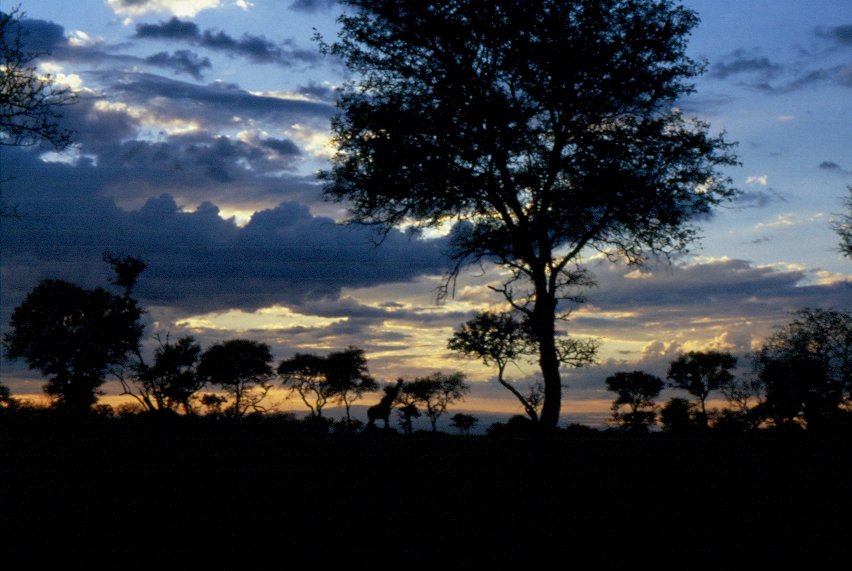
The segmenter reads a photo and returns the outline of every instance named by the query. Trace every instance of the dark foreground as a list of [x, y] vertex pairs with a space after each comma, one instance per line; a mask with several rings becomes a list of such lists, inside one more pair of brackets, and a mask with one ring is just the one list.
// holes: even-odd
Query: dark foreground
[[125, 425], [114, 423], [101, 426], [7, 427], [0, 435], [0, 551], [8, 569], [34, 567], [58, 558], [69, 566], [155, 569], [176, 564], [180, 568], [287, 568], [290, 563], [309, 564], [320, 569], [347, 566], [389, 568], [454, 568], [475, 562], [499, 569], [511, 564], [532, 565], [556, 555], [556, 567], [630, 565], [649, 567], [665, 563], [740, 569], [744, 563], [818, 563], [848, 557], [852, 551], [852, 449], [847, 438], [755, 436], [726, 439], [612, 436], [565, 436], [544, 440], [392, 434], [316, 435], [265, 425], [239, 427], [179, 424]]

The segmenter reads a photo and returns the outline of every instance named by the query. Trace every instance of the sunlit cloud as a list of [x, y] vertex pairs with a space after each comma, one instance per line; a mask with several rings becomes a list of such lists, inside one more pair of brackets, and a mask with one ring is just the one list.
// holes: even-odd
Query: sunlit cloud
[[169, 117], [159, 114], [145, 107], [135, 106], [122, 102], [99, 100], [92, 105], [95, 111], [106, 113], [123, 113], [137, 121], [142, 127], [146, 127], [159, 134], [170, 135], [177, 135], [198, 132], [202, 127], [198, 121], [193, 119], [185, 119], [173, 116]]
[[753, 176], [748, 176], [745, 183], [750, 185], [755, 184], [762, 186], [768, 186], [768, 175], [755, 175]]
[[335, 153], [336, 149], [332, 142], [331, 133], [325, 130], [314, 129], [301, 124], [294, 124], [286, 132], [288, 136], [299, 142], [301, 147], [309, 154], [316, 157], [326, 159], [333, 157]]
[[347, 317], [331, 318], [301, 314], [293, 311], [286, 307], [276, 305], [259, 309], [253, 312], [234, 310], [190, 316], [176, 322], [177, 326], [193, 329], [209, 329], [225, 331], [274, 330], [296, 328], [323, 328], [342, 321], [346, 321]]
[[773, 220], [769, 222], [763, 222], [759, 223], [754, 227], [756, 230], [768, 228], [780, 228], [793, 226], [796, 222], [796, 216], [790, 213], [783, 214], [780, 214]]
[[115, 14], [125, 16], [138, 16], [153, 12], [162, 13], [169, 13], [178, 17], [193, 17], [203, 10], [218, 8], [223, 4], [220, 0], [107, 0], [107, 4]]

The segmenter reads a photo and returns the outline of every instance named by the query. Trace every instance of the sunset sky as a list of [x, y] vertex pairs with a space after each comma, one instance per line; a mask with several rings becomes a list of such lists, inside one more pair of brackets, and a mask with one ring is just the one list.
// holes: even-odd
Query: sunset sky
[[[340, 6], [330, 0], [23, 0], [28, 47], [49, 52], [39, 66], [78, 93], [80, 102], [64, 110], [67, 126], [75, 131], [73, 148], [61, 154], [38, 148], [2, 148], [3, 199], [26, 216], [1, 220], [0, 317], [4, 333], [12, 310], [41, 279], [62, 278], [92, 287], [105, 284], [109, 272], [100, 255], [106, 250], [142, 257], [148, 264], [137, 291], [146, 311], [146, 345], [152, 347], [154, 334], [193, 335], [204, 345], [240, 336], [269, 343], [277, 362], [298, 352], [324, 352], [356, 346], [366, 350], [371, 372], [381, 380], [463, 369], [476, 384], [463, 409], [522, 413], [510, 394], [490, 380], [495, 372], [448, 353], [446, 338], [477, 309], [502, 309], [501, 299], [487, 287], [502, 282], [500, 267], [472, 268], [461, 275], [454, 299], [437, 306], [434, 291], [447, 267], [442, 235], [415, 240], [396, 230], [377, 248], [369, 229], [335, 225], [345, 215], [345, 205], [322, 202], [315, 172], [329, 165], [329, 119], [334, 113], [334, 89], [350, 77], [340, 63], [319, 55], [313, 33], [332, 41]], [[641, 369], [664, 376], [666, 365], [682, 351], [715, 348], [744, 356], [796, 310], [807, 306], [852, 310], [852, 261], [838, 254], [838, 238], [832, 227], [852, 179], [852, 8], [849, 0], [692, 0], [684, 3], [702, 18], [690, 41], [690, 55], [707, 60], [707, 72], [696, 80], [697, 93], [676, 104], [736, 142], [741, 166], [726, 171], [743, 194], [700, 225], [704, 236], [689, 254], [640, 269], [610, 263], [589, 253], [584, 262], [599, 283], [562, 327], [573, 335], [601, 339], [600, 365], [565, 372], [564, 420], [601, 423], [614, 396], [604, 389], [604, 379], [614, 371]], [[2, 361], [2, 377], [15, 394], [39, 394], [44, 380], [21, 364]], [[508, 371], [519, 383], [534, 377], [535, 367]]]

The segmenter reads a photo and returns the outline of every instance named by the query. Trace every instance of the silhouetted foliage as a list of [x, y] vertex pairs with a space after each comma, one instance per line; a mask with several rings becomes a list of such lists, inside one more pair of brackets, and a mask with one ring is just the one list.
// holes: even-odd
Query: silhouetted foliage
[[756, 371], [765, 391], [764, 413], [777, 426], [807, 425], [810, 429], [837, 417], [841, 405], [852, 403], [852, 316], [847, 312], [817, 309], [806, 309], [796, 313], [796, 319], [768, 338], [755, 358]]
[[671, 398], [662, 408], [660, 412], [660, 419], [665, 430], [672, 433], [679, 434], [689, 433], [700, 427], [705, 427], [703, 418], [700, 425], [696, 413], [696, 409], [695, 405], [686, 399], [680, 398]]
[[728, 353], [715, 351], [697, 352], [693, 351], [681, 356], [670, 364], [667, 376], [672, 382], [670, 386], [687, 391], [698, 399], [699, 403], [701, 423], [705, 426], [709, 426], [709, 419], [706, 407], [706, 401], [709, 395], [713, 391], [719, 390], [730, 383], [734, 376], [729, 371], [736, 367], [736, 358]]
[[852, 185], [847, 188], [849, 194], [844, 201], [847, 212], [841, 215], [833, 224], [835, 230], [838, 234], [840, 238], [840, 251], [846, 257], [852, 259]]
[[197, 370], [198, 377], [205, 383], [220, 386], [232, 400], [227, 412], [234, 418], [240, 419], [249, 411], [264, 412], [261, 403], [271, 389], [270, 379], [273, 373], [271, 366], [272, 357], [269, 346], [264, 343], [243, 339], [234, 339], [213, 345], [201, 354]]
[[134, 366], [134, 374], [130, 377], [121, 379], [124, 393], [133, 396], [148, 411], [175, 411], [180, 410], [189, 415], [193, 412], [191, 401], [196, 393], [204, 387], [205, 380], [197, 374], [196, 368], [201, 354], [201, 347], [192, 336], [185, 336], [172, 343], [167, 337], [164, 343], [158, 336], [159, 346], [155, 349], [153, 366], [141, 362]]
[[12, 397], [10, 388], [4, 384], [0, 380], [0, 413], [9, 410], [14, 410], [17, 406], [17, 400]]
[[457, 372], [452, 374], [436, 373], [425, 377], [417, 378], [402, 385], [400, 400], [406, 404], [420, 405], [420, 409], [424, 411], [431, 424], [433, 432], [437, 430], [437, 421], [447, 409], [449, 405], [462, 399], [469, 392], [470, 388], [466, 383], [464, 373]]
[[729, 380], [721, 385], [719, 390], [723, 393], [730, 407], [722, 412], [722, 416], [717, 419], [716, 423], [717, 427], [720, 422], [725, 423], [730, 428], [740, 424], [743, 429], [756, 429], [761, 422], [761, 415], [764, 408], [763, 400], [764, 390], [764, 383], [756, 376], [738, 377], [732, 376]]
[[479, 421], [475, 416], [463, 413], [457, 413], [450, 418], [450, 425], [464, 435], [468, 435], [475, 427]]
[[[43, 390], [55, 399], [55, 406], [71, 414], [82, 414], [90, 411], [97, 399], [98, 391], [110, 371], [118, 371], [126, 365], [129, 356], [139, 354], [139, 344], [143, 329], [141, 321], [142, 311], [137, 301], [129, 296], [136, 279], [125, 288], [124, 296], [115, 295], [101, 288], [90, 290], [63, 280], [45, 280], [39, 283], [13, 312], [10, 321], [10, 332], [4, 336], [7, 357], [24, 359], [30, 368], [39, 370], [49, 379]], [[130, 258], [117, 258], [122, 261]]]
[[223, 405], [227, 402], [227, 398], [223, 396], [210, 393], [202, 395], [200, 402], [205, 408], [206, 415], [216, 416], [221, 415]]
[[549, 429], [558, 426], [562, 387], [555, 321], [567, 311], [564, 302], [579, 301], [574, 291], [593, 282], [577, 265], [589, 247], [641, 264], [649, 254], [666, 254], [684, 249], [695, 237], [694, 221], [734, 193], [717, 169], [736, 163], [724, 138], [709, 136], [707, 124], [684, 117], [674, 102], [694, 89], [690, 81], [703, 67], [686, 56], [686, 39], [698, 20], [693, 11], [656, 0], [540, 0], [525, 2], [427, 2], [403, 4], [389, 0], [349, 0], [337, 43], [323, 46], [326, 52], [341, 58], [358, 79], [342, 88], [332, 126], [337, 151], [331, 170], [323, 173], [326, 197], [350, 204], [350, 220], [388, 230], [394, 226], [437, 227], [455, 218], [451, 254], [454, 265], [442, 294], [447, 295], [454, 279], [466, 264], [480, 261], [497, 262], [511, 273], [500, 293], [529, 320], [546, 391], [540, 421]]
[[353, 402], [362, 398], [365, 393], [377, 391], [378, 383], [369, 374], [366, 363], [366, 358], [363, 350], [350, 346], [347, 350], [331, 353], [326, 357], [327, 381], [334, 389], [334, 394], [336, 401], [345, 407], [347, 421], [352, 422], [350, 408]]
[[397, 412], [400, 424], [404, 432], [409, 435], [413, 433], [413, 423], [414, 419], [419, 418], [421, 414], [417, 407], [413, 404], [409, 403], [402, 406], [397, 410]]
[[[612, 406], [614, 419], [624, 427], [637, 431], [647, 431], [647, 427], [654, 424], [656, 419], [656, 413], [654, 400], [664, 387], [664, 383], [659, 377], [641, 371], [619, 372], [606, 378], [607, 389], [618, 394]], [[620, 412], [621, 406], [628, 406], [629, 412]]]
[[24, 46], [25, 40], [20, 24], [24, 14], [16, 8], [7, 13], [0, 12], [0, 145], [28, 146], [47, 142], [59, 151], [71, 144], [71, 132], [60, 126], [61, 107], [74, 103], [78, 99], [69, 88], [57, 84], [55, 76], [37, 71], [35, 60], [45, 53], [26, 50]]
[[[511, 363], [528, 360], [539, 352], [527, 319], [517, 320], [511, 312], [496, 313], [492, 312], [477, 312], [472, 319], [462, 325], [448, 341], [448, 348], [464, 355], [481, 359], [485, 365], [495, 364], [498, 369], [497, 381], [517, 398], [532, 421], [539, 422], [539, 409], [544, 400], [543, 386], [531, 385], [525, 395], [504, 378], [506, 367]], [[577, 340], [564, 337], [556, 339], [560, 363], [576, 367], [585, 366], [593, 363], [598, 343], [592, 340]]]
[[312, 354], [296, 354], [293, 358], [282, 361], [278, 368], [278, 374], [282, 377], [284, 386], [297, 393], [311, 412], [311, 416], [321, 417], [323, 407], [330, 402], [336, 401], [345, 406], [347, 418], [351, 420], [350, 409], [352, 402], [361, 398], [364, 393], [375, 391], [378, 387], [376, 381], [369, 375], [363, 350], [351, 347], [346, 350], [332, 353], [325, 357]]

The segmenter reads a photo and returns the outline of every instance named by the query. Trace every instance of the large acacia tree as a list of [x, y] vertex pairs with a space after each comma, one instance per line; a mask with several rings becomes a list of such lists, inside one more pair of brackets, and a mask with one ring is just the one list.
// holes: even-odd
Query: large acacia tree
[[541, 415], [543, 426], [557, 426], [562, 396], [555, 322], [578, 287], [589, 282], [579, 265], [582, 254], [593, 248], [638, 264], [653, 255], [682, 250], [697, 236], [693, 222], [734, 193], [717, 169], [736, 162], [724, 138], [710, 135], [706, 124], [683, 116], [676, 101], [694, 89], [689, 82], [703, 67], [685, 55], [687, 37], [699, 19], [694, 12], [664, 0], [571, 0], [402, 2], [390, 0], [348, 0], [337, 41], [323, 48], [344, 61], [357, 78], [342, 89], [332, 126], [338, 150], [330, 170], [323, 173], [326, 197], [349, 202], [350, 220], [387, 229], [394, 226], [439, 227], [455, 221], [448, 284], [467, 263], [493, 261], [511, 271], [511, 278], [499, 289], [514, 308], [526, 314], [535, 337], [546, 393]]

